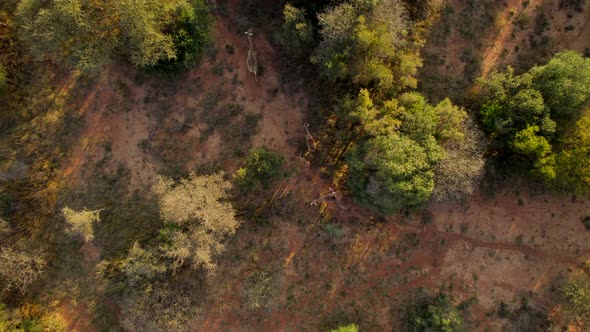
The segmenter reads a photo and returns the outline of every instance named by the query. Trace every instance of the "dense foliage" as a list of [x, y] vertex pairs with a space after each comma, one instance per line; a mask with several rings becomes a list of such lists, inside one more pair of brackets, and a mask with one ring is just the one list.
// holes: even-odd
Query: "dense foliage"
[[235, 183], [240, 187], [244, 189], [253, 189], [257, 184], [261, 184], [263, 188], [268, 189], [271, 184], [274, 180], [279, 179], [285, 175], [285, 171], [283, 169], [284, 157], [278, 153], [262, 147], [253, 149], [249, 152], [243, 166], [237, 170], [233, 177]]
[[583, 323], [590, 322], [590, 277], [582, 271], [572, 275], [565, 285], [562, 286], [561, 291], [565, 303], [566, 309], [571, 315], [574, 321], [580, 321]]
[[[349, 110], [349, 115], [363, 138], [352, 150], [347, 159], [349, 170], [349, 184], [358, 202], [384, 214], [391, 214], [404, 208], [418, 205], [428, 200], [435, 187], [435, 177], [442, 186], [450, 185], [449, 190], [439, 190], [439, 199], [455, 198], [472, 191], [482, 170], [483, 164], [481, 157], [483, 152], [476, 128], [469, 122], [465, 111], [446, 100], [433, 107], [418, 93], [404, 93], [397, 98], [385, 101], [381, 107], [376, 107], [371, 99], [367, 90], [361, 90], [357, 99], [345, 102], [343, 107]], [[437, 164], [445, 159], [445, 146], [464, 166], [456, 168], [442, 167], [435, 172]], [[454, 173], [464, 173], [459, 177], [455, 177]]]
[[162, 233], [166, 241], [163, 246], [164, 254], [172, 260], [172, 269], [177, 269], [188, 263], [195, 269], [202, 267], [211, 271], [215, 269], [214, 256], [220, 253], [224, 248], [222, 241], [225, 237], [233, 235], [240, 223], [235, 217], [236, 212], [228, 201], [231, 184], [223, 179], [224, 173], [218, 173], [207, 176], [198, 176], [194, 173], [190, 173], [188, 178], [181, 180], [179, 184], [168, 178], [161, 177], [153, 189], [159, 198], [161, 218], [171, 225]]
[[456, 332], [463, 331], [463, 317], [461, 313], [456, 307], [449, 296], [443, 293], [421, 304], [416, 307], [410, 312], [409, 323], [412, 331], [420, 332], [425, 331], [450, 332]]
[[[532, 68], [529, 72], [516, 76], [510, 66], [505, 73], [494, 72], [489, 79], [482, 82], [483, 87], [481, 113], [482, 122], [491, 139], [493, 149], [500, 154], [515, 154], [530, 161], [533, 166], [533, 173], [548, 184], [579, 193], [589, 192], [588, 181], [584, 174], [590, 160], [585, 147], [587, 139], [584, 134], [586, 130], [583, 111], [583, 107], [590, 98], [590, 59], [584, 59], [577, 52], [567, 51], [558, 54], [545, 65]], [[581, 117], [573, 131], [569, 130], [572, 121]]]
[[132, 64], [138, 67], [147, 67], [165, 64], [170, 67], [189, 64], [200, 54], [207, 40], [207, 31], [208, 21], [205, 3], [201, 0], [179, 0], [168, 3], [151, 0], [132, 1], [128, 0], [99, 2], [76, 0], [67, 0], [50, 2], [37, 0], [21, 0], [16, 13], [22, 37], [30, 48], [33, 55], [41, 60], [51, 60], [85, 72], [91, 72], [110, 61], [116, 53], [125, 55]]

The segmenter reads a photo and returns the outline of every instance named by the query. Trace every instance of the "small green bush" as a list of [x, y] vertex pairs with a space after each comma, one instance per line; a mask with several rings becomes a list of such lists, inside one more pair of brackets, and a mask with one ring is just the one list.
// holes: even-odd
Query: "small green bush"
[[243, 167], [237, 170], [233, 177], [236, 184], [243, 189], [253, 189], [259, 182], [264, 189], [268, 189], [271, 183], [275, 180], [283, 178], [285, 176], [285, 172], [283, 169], [284, 157], [278, 153], [262, 147], [263, 148], [255, 148], [250, 151], [247, 157]]
[[165, 71], [176, 71], [189, 66], [199, 59], [209, 41], [208, 33], [209, 25], [211, 19], [208, 14], [207, 6], [203, 0], [192, 0], [189, 5], [180, 4], [174, 14], [174, 18], [165, 30], [172, 36], [173, 46], [176, 56], [173, 60], [159, 62], [156, 67]]
[[441, 293], [433, 298], [418, 305], [410, 312], [409, 319], [410, 331], [435, 331], [448, 332], [463, 331], [463, 316], [459, 310], [452, 302], [451, 298], [448, 295]]

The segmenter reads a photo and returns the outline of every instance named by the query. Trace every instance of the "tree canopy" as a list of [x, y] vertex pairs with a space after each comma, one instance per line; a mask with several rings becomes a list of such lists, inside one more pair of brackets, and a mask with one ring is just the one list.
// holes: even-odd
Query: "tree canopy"
[[236, 212], [228, 201], [231, 184], [223, 178], [225, 174], [219, 173], [203, 176], [198, 176], [192, 171], [187, 178], [183, 179], [177, 184], [169, 178], [161, 177], [154, 188], [155, 193], [159, 195], [159, 201], [161, 218], [171, 226], [162, 232], [166, 240], [163, 246], [164, 254], [174, 260], [172, 266], [174, 270], [189, 262], [193, 268], [203, 267], [210, 271], [216, 268], [212, 258], [223, 250], [222, 240], [227, 236], [233, 235], [240, 223], [235, 217]]
[[[590, 99], [590, 59], [586, 59], [574, 51], [567, 51], [556, 54], [546, 65], [533, 67], [529, 72], [517, 76], [509, 66], [505, 73], [496, 72], [483, 82], [483, 103], [481, 107], [482, 122], [492, 142], [492, 146], [496, 153], [507, 155], [513, 154], [523, 157], [533, 164], [533, 174], [539, 177], [549, 185], [569, 191], [580, 193], [589, 191], [586, 166], [590, 160], [586, 148], [586, 122], [583, 108]], [[570, 129], [573, 118], [578, 119], [574, 129]]]
[[132, 64], [138, 67], [146, 67], [175, 62], [188, 64], [201, 52], [207, 39], [207, 29], [208, 21], [205, 4], [202, 0], [177, 0], [169, 3], [153, 0], [88, 1], [76, 0], [43, 1], [38, 0], [20, 0], [16, 12], [22, 37], [30, 48], [33, 55], [40, 60], [50, 60], [62, 63], [74, 69], [89, 73], [109, 62], [115, 53], [123, 53]]
[[415, 81], [409, 78], [421, 64], [418, 58], [411, 56], [411, 50], [401, 47], [405, 42], [405, 37], [408, 33], [408, 17], [404, 6], [399, 0], [390, 0], [368, 1], [354, 0], [333, 6], [318, 14], [319, 25], [320, 43], [311, 61], [318, 65], [324, 78], [334, 81], [339, 80], [347, 80], [364, 87], [371, 87], [384, 92], [389, 92], [393, 88], [415, 87]]

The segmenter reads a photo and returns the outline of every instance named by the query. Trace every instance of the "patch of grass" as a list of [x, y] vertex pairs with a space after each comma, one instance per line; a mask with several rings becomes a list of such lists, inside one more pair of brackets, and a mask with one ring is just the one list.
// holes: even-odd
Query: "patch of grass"
[[255, 272], [248, 278], [245, 293], [246, 301], [251, 309], [272, 309], [275, 305], [275, 299], [281, 284], [281, 279], [278, 272], [260, 271]]
[[340, 226], [333, 224], [322, 224], [323, 228], [326, 233], [332, 238], [339, 239], [343, 238], [345, 234], [344, 230]]

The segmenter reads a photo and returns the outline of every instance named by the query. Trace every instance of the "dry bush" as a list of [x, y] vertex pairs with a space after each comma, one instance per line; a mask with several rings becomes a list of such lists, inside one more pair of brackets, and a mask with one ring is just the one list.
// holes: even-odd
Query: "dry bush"
[[29, 285], [41, 277], [47, 264], [45, 258], [41, 255], [37, 253], [28, 253], [15, 250], [9, 247], [0, 247], [0, 277], [4, 283], [6, 290], [17, 289], [24, 293], [25, 293]]
[[230, 182], [224, 180], [224, 174], [220, 172], [212, 175], [198, 176], [192, 171], [187, 179], [183, 179], [176, 185], [172, 179], [161, 177], [153, 189], [159, 196], [159, 201], [161, 218], [172, 226], [164, 232], [168, 240], [162, 247], [165, 255], [173, 260], [172, 269], [177, 270], [189, 260], [193, 268], [203, 267], [210, 271], [216, 269], [212, 258], [224, 249], [222, 241], [225, 237], [233, 235], [240, 223], [235, 217], [236, 212], [228, 200], [232, 186]]
[[197, 309], [192, 296], [188, 292], [177, 289], [173, 289], [171, 285], [156, 283], [152, 287], [148, 287], [142, 291], [126, 297], [121, 304], [122, 310], [122, 317], [121, 324], [127, 331], [143, 331], [147, 332], [156, 331], [183, 331], [187, 330], [189, 319], [194, 319], [197, 313]]
[[92, 241], [94, 239], [94, 235], [93, 224], [100, 221], [100, 210], [89, 211], [85, 209], [79, 212], [77, 212], [67, 207], [65, 207], [61, 210], [69, 227], [68, 232], [82, 236], [86, 242]]
[[485, 143], [483, 134], [477, 127], [475, 123], [472, 119], [466, 118], [463, 124], [463, 139], [450, 142], [445, 148], [445, 157], [437, 165], [435, 171], [435, 187], [433, 191], [433, 198], [438, 201], [455, 200], [459, 200], [473, 193], [477, 186], [483, 174], [485, 163], [485, 159], [483, 154], [485, 150]]

